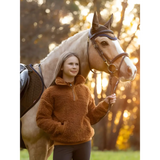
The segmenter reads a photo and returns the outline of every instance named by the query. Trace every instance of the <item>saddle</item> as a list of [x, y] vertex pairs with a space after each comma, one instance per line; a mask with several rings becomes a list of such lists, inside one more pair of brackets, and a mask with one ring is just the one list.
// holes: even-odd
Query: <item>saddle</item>
[[21, 63], [17, 63], [17, 118], [21, 118], [31, 107], [33, 107], [40, 98], [43, 92], [44, 88], [44, 84], [42, 78], [39, 74], [33, 67], [31, 64], [25, 66], [25, 65]]
[[27, 90], [27, 88], [29, 85], [30, 78], [29, 75], [29, 70], [25, 67], [27, 66], [21, 63], [20, 64], [20, 94], [22, 98], [23, 95], [25, 90]]
[[24, 148], [26, 148], [22, 139], [21, 130], [21, 122], [20, 118], [30, 109], [35, 105], [40, 98], [42, 94], [44, 89], [44, 85], [42, 77], [40, 76], [38, 72], [34, 69], [32, 64], [26, 65], [25, 65], [21, 63], [17, 63], [17, 147]]

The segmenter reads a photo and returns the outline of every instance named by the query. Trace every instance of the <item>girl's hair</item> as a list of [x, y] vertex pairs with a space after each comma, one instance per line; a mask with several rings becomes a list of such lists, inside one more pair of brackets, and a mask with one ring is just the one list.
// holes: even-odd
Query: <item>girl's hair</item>
[[61, 60], [58, 61], [61, 61], [57, 64], [56, 69], [57, 70], [59, 70], [57, 74], [56, 74], [54, 79], [51, 85], [55, 85], [55, 81], [57, 77], [61, 77], [62, 79], [63, 74], [63, 70], [61, 70], [62, 67], [65, 61], [70, 57], [74, 56], [78, 59], [79, 63], [79, 71], [77, 75], [80, 75], [81, 73], [81, 65], [79, 57], [74, 53], [70, 52], [69, 52], [62, 57], [63, 58], [60, 57]]

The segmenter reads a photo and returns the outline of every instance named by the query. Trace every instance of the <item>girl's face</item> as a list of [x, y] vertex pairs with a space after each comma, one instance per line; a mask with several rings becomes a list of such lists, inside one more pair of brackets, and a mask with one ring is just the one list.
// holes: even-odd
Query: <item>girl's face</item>
[[63, 79], [68, 80], [66, 81], [71, 81], [69, 80], [73, 81], [75, 76], [78, 74], [79, 70], [79, 60], [76, 58], [78, 57], [72, 56], [68, 58], [64, 61], [64, 63], [61, 69], [62, 71], [63, 69]]

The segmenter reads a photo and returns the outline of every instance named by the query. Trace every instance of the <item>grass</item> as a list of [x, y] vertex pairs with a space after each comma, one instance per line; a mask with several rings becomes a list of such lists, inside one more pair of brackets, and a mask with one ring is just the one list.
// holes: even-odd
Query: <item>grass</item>
[[140, 152], [138, 151], [115, 151], [117, 152], [113, 151], [92, 151], [91, 154], [91, 156], [90, 160], [140, 160]]
[[[138, 151], [93, 151], [91, 152], [91, 156], [90, 160], [140, 160], [140, 152]], [[27, 150], [24, 150], [20, 151], [20, 160], [29, 160], [29, 156]], [[49, 160], [53, 160], [53, 155], [52, 153], [48, 159]]]

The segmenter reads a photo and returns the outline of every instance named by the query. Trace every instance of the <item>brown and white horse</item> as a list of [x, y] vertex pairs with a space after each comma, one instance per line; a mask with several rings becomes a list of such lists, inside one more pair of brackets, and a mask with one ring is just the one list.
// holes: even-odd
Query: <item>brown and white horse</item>
[[[136, 72], [136, 68], [131, 61], [125, 54], [123, 55], [124, 52], [120, 46], [116, 38], [110, 29], [113, 19], [113, 15], [105, 25], [100, 25], [96, 14], [94, 14], [92, 24], [92, 28], [89, 30], [82, 31], [78, 33], [64, 41], [50, 53], [47, 56], [47, 57], [40, 62], [45, 86], [48, 87], [52, 83], [57, 62], [61, 54], [67, 51], [76, 53], [79, 57], [81, 62], [81, 71], [82, 75], [86, 78], [90, 70], [90, 68], [109, 73], [112, 71], [112, 68], [118, 68], [118, 72], [114, 72], [114, 76], [116, 76], [122, 80], [120, 81], [131, 81], [134, 79]], [[36, 116], [39, 104], [39, 100], [30, 110], [21, 117], [22, 127], [21, 131], [23, 140], [28, 151], [30, 160], [47, 160], [47, 159], [53, 150], [53, 143], [45, 133], [37, 126], [36, 121]], [[32, 67], [39, 73], [38, 65], [37, 63]], [[100, 56], [98, 52], [103, 53]], [[94, 47], [97, 46], [98, 50]], [[104, 63], [105, 59], [107, 61]], [[120, 56], [117, 55], [123, 54]]]

